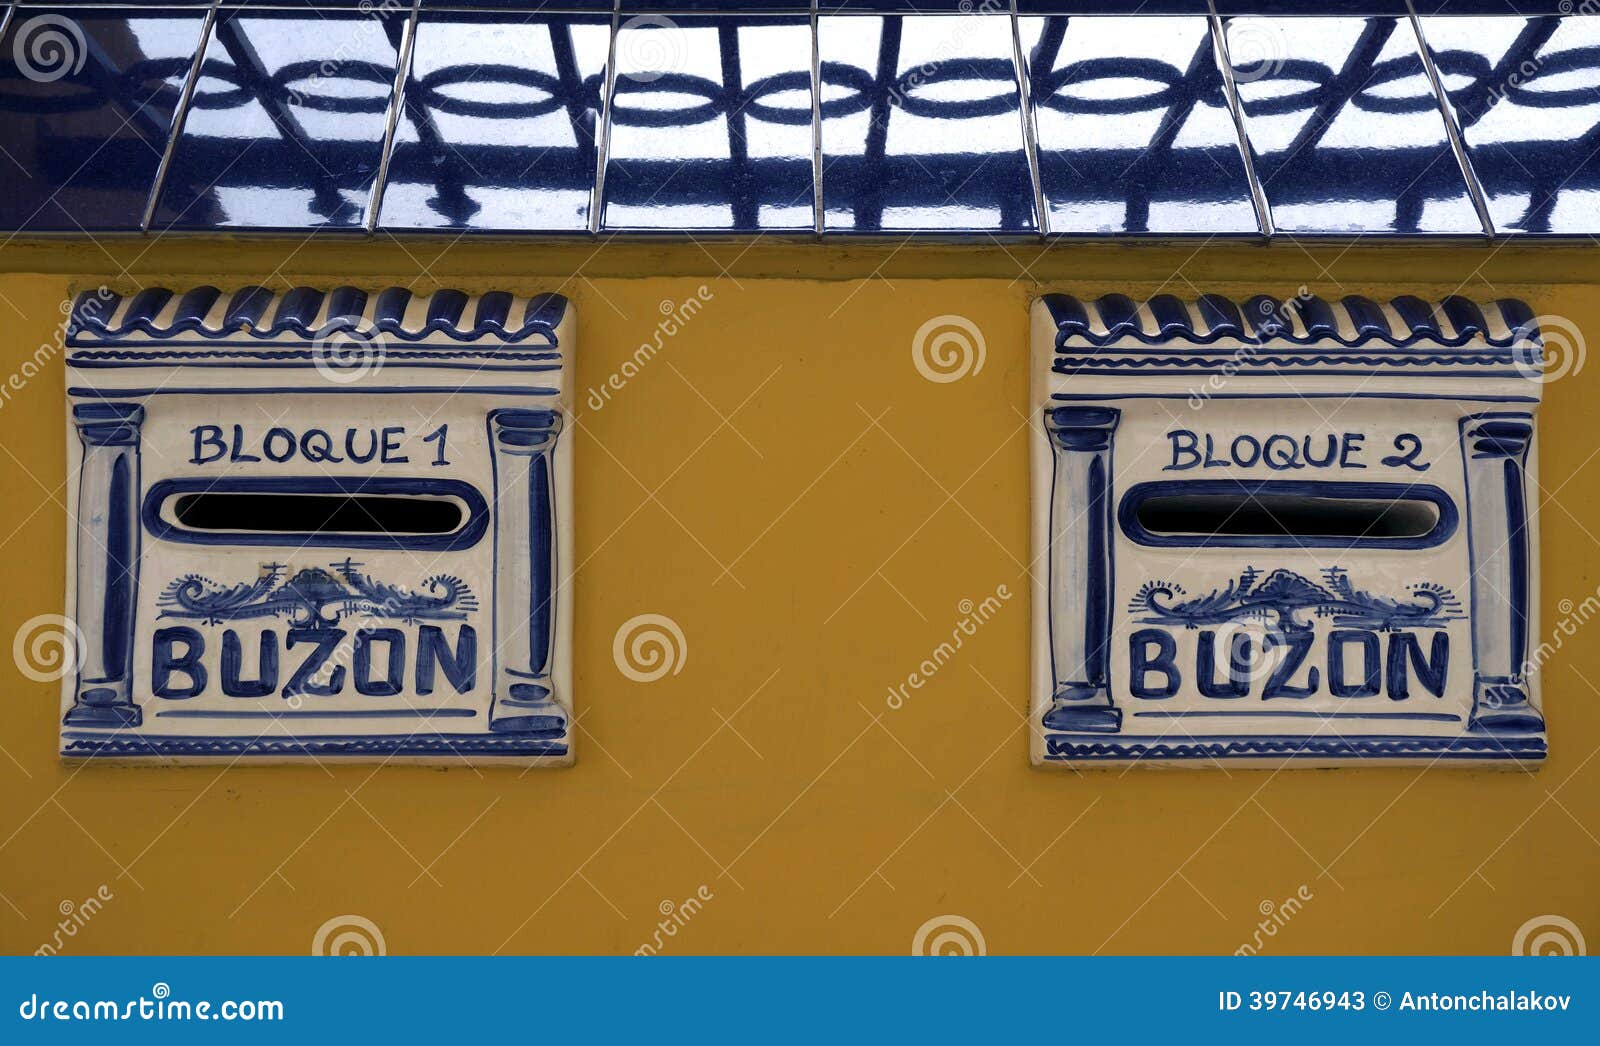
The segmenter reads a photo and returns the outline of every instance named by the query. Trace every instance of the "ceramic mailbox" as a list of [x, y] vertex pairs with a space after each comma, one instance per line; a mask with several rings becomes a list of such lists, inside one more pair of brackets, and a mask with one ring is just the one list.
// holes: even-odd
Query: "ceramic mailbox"
[[1547, 749], [1537, 676], [1536, 410], [1541, 392], [1540, 347], [1531, 312], [1520, 302], [1325, 300], [1162, 296], [1141, 304], [1116, 294], [1093, 301], [1049, 294], [1033, 306], [1034, 762], [1057, 765], [1136, 761], [1190, 765], [1340, 765], [1381, 762], [1536, 765]]
[[379, 760], [566, 763], [571, 757], [570, 439], [562, 432], [569, 396], [574, 319], [563, 297], [356, 289], [222, 292], [205, 286], [181, 294], [154, 288], [128, 298], [87, 293], [77, 300], [68, 343], [69, 563], [67, 614], [80, 633], [81, 665], [64, 679], [61, 755], [160, 760]]

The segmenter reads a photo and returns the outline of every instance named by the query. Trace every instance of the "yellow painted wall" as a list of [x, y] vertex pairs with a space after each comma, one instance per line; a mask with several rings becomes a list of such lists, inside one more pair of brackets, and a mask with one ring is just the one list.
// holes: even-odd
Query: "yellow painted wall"
[[[0, 285], [0, 372], [9, 373], [52, 336], [71, 286], [410, 281], [567, 292], [579, 308], [575, 685], [581, 718], [576, 767], [553, 771], [340, 767], [134, 769], [57, 763], [57, 685], [31, 682], [0, 657], [0, 945], [26, 953], [51, 940], [61, 907], [106, 888], [112, 898], [61, 952], [304, 953], [324, 920], [351, 912], [374, 920], [392, 953], [628, 953], [651, 940], [664, 906], [705, 891], [712, 896], [662, 953], [906, 953], [919, 924], [948, 912], [975, 921], [992, 953], [1226, 953], [1251, 940], [1264, 902], [1311, 895], [1263, 953], [1507, 952], [1516, 929], [1534, 915], [1564, 915], [1600, 946], [1600, 645], [1580, 633], [1546, 669], [1544, 692], [1553, 754], [1539, 774], [1452, 770], [1042, 772], [1029, 768], [1023, 716], [1028, 700], [1026, 304], [1040, 289], [1255, 293], [1515, 295], [1600, 333], [1600, 266], [1585, 252], [1259, 248], [1105, 251], [1077, 248], [836, 252], [815, 248], [462, 247], [439, 244], [360, 247], [165, 245], [12, 248]], [[63, 377], [59, 356], [0, 407], [1, 641], [32, 616], [61, 610], [64, 569]], [[1550, 385], [1542, 415], [1543, 622], [1600, 588], [1597, 364]], [[952, 312], [975, 322], [988, 342], [984, 370], [955, 384], [930, 384], [912, 368], [911, 337], [923, 320]], [[611, 656], [617, 626], [641, 612], [673, 617], [688, 639], [683, 672], [645, 685], [622, 677]], [[884, 699], [961, 619], [960, 604], [1005, 586], [1015, 595], [948, 667], [896, 711]], [[714, 300], [600, 411], [581, 404], [654, 330], [662, 300], [680, 301], [704, 283]]]

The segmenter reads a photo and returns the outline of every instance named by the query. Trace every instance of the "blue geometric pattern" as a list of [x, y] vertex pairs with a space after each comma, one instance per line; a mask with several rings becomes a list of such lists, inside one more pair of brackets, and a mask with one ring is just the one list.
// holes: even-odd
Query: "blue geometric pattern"
[[1552, 237], [1600, 234], [1600, 22], [1553, 1], [1430, 0], [1411, 9], [1400, 0], [947, 0], [661, 0], [260, 0], [103, 6], [64, 0], [53, 5], [0, 3], [0, 235], [166, 232], [561, 235], [726, 233], [816, 237], [1044, 238], [1378, 236]]

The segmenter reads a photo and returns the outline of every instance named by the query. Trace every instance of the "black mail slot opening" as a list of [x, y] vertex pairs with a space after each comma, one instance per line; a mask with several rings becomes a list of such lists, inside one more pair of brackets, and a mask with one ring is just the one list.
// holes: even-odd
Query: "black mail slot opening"
[[231, 477], [215, 479], [193, 478], [166, 480], [153, 485], [144, 502], [144, 523], [156, 537], [185, 543], [248, 546], [264, 545], [456, 550], [475, 545], [488, 527], [488, 511], [484, 498], [471, 484], [456, 480], [352, 477]]
[[449, 500], [395, 496], [214, 492], [182, 495], [175, 500], [173, 514], [178, 523], [190, 529], [215, 531], [328, 532], [355, 533], [448, 534], [459, 528], [463, 515], [459, 505]]
[[1398, 484], [1318, 483], [1223, 481], [1140, 483], [1124, 498], [1119, 515], [1125, 533], [1136, 542], [1146, 545], [1204, 547], [1365, 547], [1416, 548], [1434, 546], [1447, 539], [1457, 526], [1454, 504], [1439, 487]]
[[1417, 537], [1429, 533], [1437, 523], [1438, 510], [1426, 502], [1407, 501], [1314, 499], [1282, 495], [1250, 496], [1219, 494], [1215, 495], [1176, 495], [1146, 499], [1139, 507], [1138, 518], [1144, 528], [1154, 534], [1215, 534], [1264, 537], [1275, 536]]

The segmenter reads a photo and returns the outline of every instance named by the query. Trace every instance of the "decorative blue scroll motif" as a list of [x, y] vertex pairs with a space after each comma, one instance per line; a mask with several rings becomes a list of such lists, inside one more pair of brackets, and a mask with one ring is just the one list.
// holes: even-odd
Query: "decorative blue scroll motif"
[[1392, 631], [1397, 629], [1434, 627], [1465, 617], [1461, 602], [1449, 588], [1429, 581], [1411, 586], [1406, 598], [1379, 597], [1353, 586], [1345, 570], [1337, 567], [1324, 568], [1325, 583], [1316, 583], [1296, 572], [1281, 568], [1264, 575], [1253, 566], [1245, 569], [1236, 580], [1203, 596], [1179, 600], [1186, 592], [1180, 584], [1149, 580], [1133, 595], [1128, 610], [1141, 623], [1180, 625], [1189, 628], [1246, 620], [1266, 621], [1269, 630], [1278, 634], [1309, 631], [1314, 623], [1297, 615], [1308, 613], [1331, 619], [1336, 627]]
[[372, 579], [356, 569], [363, 565], [349, 559], [332, 565], [334, 572], [318, 567], [304, 568], [285, 579], [286, 564], [266, 563], [259, 579], [226, 586], [196, 573], [172, 580], [157, 601], [163, 617], [200, 619], [213, 624], [232, 620], [284, 616], [294, 628], [332, 628], [345, 615], [402, 620], [408, 624], [426, 620], [462, 620], [479, 608], [476, 596], [462, 578], [443, 574], [426, 577], [414, 591]]

